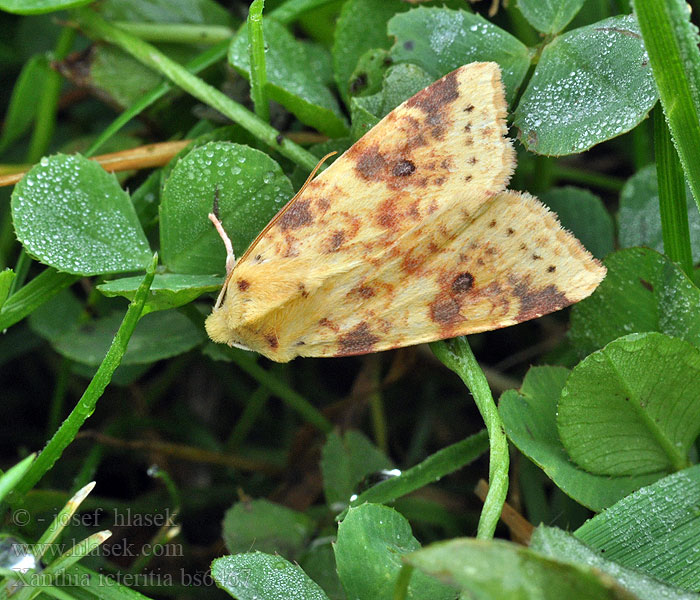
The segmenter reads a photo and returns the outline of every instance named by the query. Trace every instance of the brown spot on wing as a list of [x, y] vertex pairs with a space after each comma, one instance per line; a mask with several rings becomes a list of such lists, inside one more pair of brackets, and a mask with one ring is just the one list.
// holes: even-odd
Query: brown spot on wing
[[313, 216], [309, 210], [310, 200], [296, 200], [281, 216], [278, 222], [279, 228], [284, 231], [295, 229], [313, 224]]
[[454, 278], [452, 282], [451, 287], [452, 292], [456, 294], [460, 294], [468, 292], [473, 286], [474, 282], [474, 278], [471, 273], [467, 272], [461, 274]]
[[442, 139], [447, 125], [443, 120], [443, 116], [446, 112], [445, 107], [456, 100], [459, 96], [459, 91], [456, 73], [452, 72], [417, 94], [407, 101], [406, 106], [422, 110], [426, 115], [426, 121], [432, 128], [432, 134], [435, 139]]
[[460, 314], [460, 306], [459, 302], [448, 294], [440, 293], [430, 305], [430, 318], [441, 325], [452, 325], [463, 320]]
[[361, 152], [357, 159], [355, 169], [365, 180], [374, 180], [378, 179], [387, 162], [379, 151], [378, 145], [374, 145]]
[[278, 348], [279, 345], [278, 340], [276, 335], [272, 333], [264, 335], [266, 341], [270, 347], [270, 348], [274, 349]]
[[339, 350], [336, 356], [344, 356], [371, 352], [373, 347], [380, 339], [378, 336], [372, 334], [370, 329], [366, 322], [362, 322], [356, 326], [347, 333], [342, 335], [338, 339], [338, 346]]
[[511, 282], [513, 285], [513, 294], [518, 297], [520, 304], [520, 309], [515, 318], [516, 322], [521, 322], [550, 313], [565, 307], [571, 303], [566, 296], [554, 285], [549, 285], [543, 288], [537, 289], [531, 287], [529, 279], [517, 279], [511, 276]]
[[328, 241], [327, 252], [336, 252], [342, 244], [345, 239], [345, 231], [340, 230], [333, 233]]
[[408, 176], [414, 173], [416, 169], [415, 165], [412, 161], [405, 159], [400, 159], [394, 166], [392, 170], [392, 174], [397, 177], [401, 177]]
[[240, 280], [237, 280], [237, 286], [240, 291], [245, 291], [250, 287], [250, 283], [246, 280], [242, 279], [238, 279]]

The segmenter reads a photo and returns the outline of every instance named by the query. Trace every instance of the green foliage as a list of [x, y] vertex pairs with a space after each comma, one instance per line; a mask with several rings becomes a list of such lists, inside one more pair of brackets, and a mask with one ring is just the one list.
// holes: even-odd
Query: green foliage
[[[0, 324], [0, 417], [4, 464], [18, 464], [0, 476], [0, 502], [13, 508], [0, 533], [0, 587], [23, 581], [11, 597], [32, 600], [40, 594], [64, 600], [135, 600], [196, 594], [193, 585], [215, 583], [235, 598], [387, 599], [522, 598], [695, 598], [700, 590], [697, 441], [700, 430], [700, 293], [693, 268], [700, 258], [700, 217], [691, 197], [699, 191], [698, 41], [682, 0], [633, 0], [627, 15], [628, 2], [517, 0], [492, 19], [486, 2], [375, 0], [275, 0], [225, 3], [212, 0], [104, 0], [85, 10], [82, 0], [0, 0], [0, 10], [21, 14], [66, 11], [56, 16], [1, 16], [0, 62], [9, 84], [1, 96], [0, 177], [36, 163], [6, 198], [0, 224]], [[509, 187], [536, 192], [609, 272], [595, 293], [569, 310], [506, 330], [434, 343], [432, 353], [409, 350], [351, 359], [305, 360], [274, 366], [251, 353], [206, 342], [203, 322], [225, 276], [225, 248], [207, 214], [218, 213], [239, 257], [301, 185], [327, 151], [343, 151], [400, 103], [455, 68], [472, 61], [495, 61], [502, 69], [519, 164]], [[131, 144], [183, 139], [192, 142], [161, 168], [142, 174], [138, 156], [117, 179], [86, 157], [123, 148]], [[80, 518], [84, 514], [173, 513], [173, 522], [119, 531], [137, 554], [120, 556], [99, 545], [106, 533]], [[490, 538], [509, 534], [498, 525], [510, 481], [514, 506], [536, 525], [530, 547]], [[7, 538], [36, 541], [33, 557], [45, 559], [39, 584], [1, 561]], [[507, 510], [502, 518], [520, 540], [530, 531]], [[478, 480], [489, 478], [483, 505], [470, 494]], [[83, 485], [97, 479], [99, 494], [86, 500]], [[646, 117], [660, 96], [652, 135]], [[142, 473], [153, 463], [159, 480], [152, 484]], [[57, 154], [87, 147], [86, 156]], [[153, 581], [159, 572], [181, 579]], [[61, 586], [63, 574], [80, 580]], [[423, 285], [407, 276], [400, 285]]]
[[397, 39], [389, 55], [397, 62], [408, 62], [421, 67], [436, 79], [466, 63], [487, 60], [497, 62], [501, 68], [508, 101], [512, 102], [529, 67], [530, 57], [528, 48], [513, 36], [479, 16], [462, 11], [455, 11], [444, 8], [420, 8], [398, 15], [389, 20], [387, 31]]
[[544, 48], [536, 69], [515, 111], [514, 125], [519, 129], [519, 139], [528, 150], [545, 155], [566, 155], [584, 151], [599, 143], [631, 130], [643, 120], [657, 100], [657, 92], [636, 21], [633, 16], [619, 16], [562, 34]]
[[285, 600], [292, 597], [308, 600], [327, 600], [328, 598], [321, 588], [308, 577], [300, 567], [287, 561], [281, 557], [258, 552], [221, 557], [212, 563], [212, 576], [220, 587], [239, 600]]
[[602, 576], [599, 571], [578, 563], [568, 564], [554, 558], [550, 558], [522, 546], [500, 540], [455, 539], [450, 541], [435, 544], [409, 555], [407, 562], [424, 572], [433, 574], [466, 594], [477, 595], [487, 598], [501, 598], [509, 596], [526, 600], [538, 600], [542, 598], [574, 598], [582, 600], [632, 600], [636, 597], [629, 593], [613, 579]]
[[105, 172], [99, 165], [80, 156], [58, 155], [42, 159], [16, 186], [12, 195], [12, 217], [17, 236], [30, 254], [42, 262], [61, 271], [78, 275], [89, 275], [133, 271], [144, 268], [148, 263], [151, 252], [128, 195], [121, 188], [115, 177]]
[[543, 33], [552, 34], [559, 32], [570, 22], [583, 5], [586, 0], [518, 0], [517, 7], [522, 13], [531, 25]]
[[612, 477], [590, 473], [576, 466], [569, 457], [559, 438], [557, 427], [557, 406], [570, 372], [562, 367], [533, 367], [528, 372], [519, 391], [509, 390], [502, 395], [499, 402], [499, 410], [507, 435], [520, 451], [527, 456], [547, 474], [562, 491], [581, 504], [595, 511], [599, 511], [610, 506], [639, 487], [655, 481], [660, 475], [642, 475], [631, 477]]
[[206, 216], [218, 205], [218, 214], [231, 238], [235, 253], [240, 256], [269, 220], [293, 195], [292, 187], [278, 164], [264, 153], [246, 146], [221, 142], [212, 142], [189, 152], [179, 160], [164, 184], [160, 209], [160, 233], [163, 262], [171, 272], [196, 274], [224, 274], [226, 253], [220, 237]]
[[[413, 537], [408, 521], [394, 509], [374, 504], [364, 504], [350, 510], [338, 527], [338, 538], [334, 548], [338, 573], [347, 596], [361, 600], [393, 600], [393, 592], [402, 564], [402, 556], [419, 549], [421, 544]], [[450, 599], [454, 597], [453, 589], [420, 572], [415, 572], [411, 578], [406, 598]]]
[[695, 375], [700, 373], [700, 350], [687, 342], [658, 333], [644, 333], [625, 336], [610, 343], [601, 350], [590, 355], [576, 366], [567, 381], [558, 404], [557, 421], [559, 436], [563, 445], [574, 462], [591, 473], [617, 476], [626, 475], [639, 475], [682, 468], [688, 464], [688, 451], [700, 432], [700, 383]]
[[700, 516], [697, 510], [697, 500], [700, 483], [700, 469], [697, 465], [666, 477], [628, 496], [588, 521], [575, 532], [576, 537], [600, 552], [605, 552], [605, 558], [625, 567], [643, 572], [659, 580], [686, 590], [697, 590], [700, 586], [699, 556], [697, 549], [700, 538]]
[[229, 552], [236, 554], [253, 550], [271, 553], [278, 552], [291, 560], [296, 559], [305, 547], [313, 527], [313, 521], [306, 515], [263, 499], [249, 501], [235, 503], [225, 514], [222, 534]]

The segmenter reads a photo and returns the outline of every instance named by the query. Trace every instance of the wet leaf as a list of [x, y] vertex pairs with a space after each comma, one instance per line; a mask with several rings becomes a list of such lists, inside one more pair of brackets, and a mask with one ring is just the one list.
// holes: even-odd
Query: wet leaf
[[626, 336], [616, 340], [586, 358], [574, 368], [567, 381], [558, 404], [557, 425], [560, 439], [572, 460], [591, 473], [616, 476], [650, 474], [682, 468], [688, 464], [688, 451], [700, 432], [700, 349], [687, 342], [658, 333], [651, 332]]
[[291, 184], [275, 161], [264, 153], [246, 146], [224, 142], [212, 142], [190, 152], [179, 161], [164, 185], [160, 210], [161, 251], [164, 264], [173, 272], [199, 274], [224, 274], [226, 254], [223, 243], [206, 215], [212, 211], [218, 188], [218, 211], [224, 227], [231, 239], [236, 255], [240, 256], [266, 224], [293, 195]]
[[237, 502], [224, 515], [222, 534], [228, 550], [234, 554], [253, 550], [280, 554], [291, 560], [298, 558], [311, 534], [314, 524], [310, 518], [302, 513], [264, 499]]
[[324, 490], [327, 504], [333, 510], [341, 510], [349, 504], [351, 496], [359, 491], [357, 487], [365, 476], [383, 469], [389, 469], [393, 467], [392, 461], [378, 449], [359, 431], [349, 430], [342, 437], [334, 432], [329, 435], [323, 447], [320, 466], [322, 471]]
[[[338, 573], [348, 598], [359, 600], [393, 600], [395, 583], [402, 565], [402, 556], [420, 548], [419, 542], [413, 537], [408, 521], [394, 509], [374, 504], [365, 504], [349, 510], [344, 520], [339, 524], [337, 541], [334, 548]], [[454, 600], [455, 590], [418, 571], [412, 574], [406, 598], [413, 600], [428, 598], [432, 600]]]
[[584, 4], [585, 0], [518, 0], [517, 6], [531, 25], [543, 33], [553, 34], [558, 32], [565, 28], [568, 23], [572, 20]]
[[558, 436], [556, 418], [558, 402], [570, 371], [560, 367], [532, 367], [528, 372], [519, 391], [509, 389], [499, 399], [499, 412], [509, 438], [517, 447], [546, 473], [562, 491], [578, 502], [597, 512], [610, 506], [633, 491], [658, 479], [658, 474], [632, 477], [611, 477], [591, 474], [579, 468], [571, 461]]
[[433, 544], [406, 557], [405, 561], [424, 572], [429, 573], [460, 589], [465, 597], [492, 599], [513, 598], [520, 600], [535, 600], [569, 598], [579, 600], [634, 600], [635, 596], [627, 592], [614, 580], [589, 567], [582, 565], [565, 563], [543, 555], [521, 545], [501, 540], [480, 540], [468, 538], [457, 538], [449, 541]]
[[100, 5], [100, 13], [103, 18], [112, 21], [125, 21], [167, 23], [215, 24], [230, 24], [231, 16], [229, 12], [214, 0], [101, 0]]
[[[123, 318], [123, 311], [115, 311], [103, 317], [86, 321], [83, 316], [83, 307], [69, 291], [65, 291], [34, 311], [29, 320], [31, 328], [39, 335], [48, 340], [58, 353], [72, 360], [92, 366], [98, 366], [102, 361]], [[203, 341], [205, 334], [185, 316], [175, 311], [165, 311], [145, 315], [138, 323], [121, 362], [122, 366], [147, 364], [163, 359], [178, 355], [191, 349]]]
[[65, 272], [80, 275], [91, 275], [144, 270], [153, 256], [127, 193], [122, 190], [114, 176], [106, 172], [98, 164], [79, 155], [55, 155], [43, 159], [16, 185], [12, 195], [12, 214], [16, 235], [29, 253], [43, 263]]
[[332, 53], [333, 57], [333, 68], [338, 89], [343, 100], [348, 103], [353, 82], [351, 78], [360, 58], [370, 49], [388, 49], [391, 45], [391, 41], [387, 33], [386, 25], [390, 18], [396, 13], [408, 10], [411, 6], [401, 0], [383, 0], [379, 3], [375, 0], [349, 0], [344, 4], [337, 22], [335, 33], [335, 40]]
[[530, 548], [555, 560], [580, 567], [586, 567], [612, 577], [616, 583], [641, 600], [693, 600], [696, 596], [674, 588], [642, 573], [620, 565], [613, 561], [607, 554], [601, 555], [601, 548], [591, 548], [569, 533], [557, 528], [540, 526], [535, 531], [531, 540]]
[[631, 248], [612, 253], [603, 261], [608, 270], [606, 277], [591, 296], [574, 306], [571, 313], [570, 339], [582, 357], [587, 355], [619, 337], [634, 332], [656, 331], [688, 341], [700, 348], [700, 291], [677, 266], [667, 258], [650, 249], [640, 248]]
[[519, 130], [520, 140], [528, 150], [545, 155], [565, 155], [584, 151], [601, 142], [631, 130], [645, 117], [656, 102], [658, 96], [636, 20], [630, 14], [610, 18], [566, 33], [556, 38], [544, 48], [536, 69], [516, 109], [514, 123]]
[[[347, 134], [348, 128], [339, 106], [328, 86], [332, 81], [331, 59], [326, 50], [318, 45], [298, 40], [283, 26], [271, 19], [264, 22], [264, 34], [266, 46], [265, 58], [267, 79], [265, 90], [269, 97], [285, 107], [304, 123], [313, 127], [331, 137], [340, 137]], [[247, 25], [245, 25], [231, 43], [229, 50], [229, 63], [250, 79]], [[308, 69], [300, 69], [300, 65], [306, 65]]]
[[605, 558], [629, 568], [638, 570], [667, 583], [696, 592], [700, 591], [700, 515], [698, 509], [698, 499], [700, 495], [700, 466], [697, 465], [668, 476], [632, 494], [588, 521], [574, 533], [577, 538], [604, 554]]
[[601, 259], [614, 250], [614, 226], [612, 218], [599, 197], [586, 189], [570, 187], [552, 188], [540, 196], [541, 200], [556, 213], [563, 227], [570, 231], [581, 241], [585, 248], [597, 258]]
[[259, 552], [220, 557], [212, 562], [212, 575], [218, 586], [238, 600], [288, 600], [292, 598], [307, 600], [328, 600], [327, 596], [319, 586], [307, 576], [299, 566], [291, 563], [281, 557]]
[[[659, 208], [658, 184], [656, 166], [652, 164], [641, 169], [627, 180], [621, 192], [619, 210], [617, 217], [619, 230], [619, 241], [621, 247], [645, 246], [663, 253], [664, 249]], [[686, 201], [693, 259], [695, 263], [700, 262], [700, 213], [692, 198], [691, 190], [686, 187]]]
[[[224, 280], [219, 276], [201, 275], [171, 274], [156, 274], [150, 289], [150, 293], [143, 310], [143, 314], [155, 311], [175, 308], [189, 303], [205, 293], [219, 291]], [[96, 288], [107, 297], [123, 296], [131, 301], [143, 277], [136, 276], [117, 279], [100, 284]]]
[[508, 102], [513, 100], [530, 64], [530, 54], [528, 48], [512, 35], [478, 15], [459, 10], [419, 7], [406, 13], [397, 15], [388, 22], [388, 33], [396, 37], [396, 42], [390, 51], [390, 56], [397, 62], [408, 62], [418, 65], [436, 79], [467, 63], [478, 61], [495, 61], [500, 65]]

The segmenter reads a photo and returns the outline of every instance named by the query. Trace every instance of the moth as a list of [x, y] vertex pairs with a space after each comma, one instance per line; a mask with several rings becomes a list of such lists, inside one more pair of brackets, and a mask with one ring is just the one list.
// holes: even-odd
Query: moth
[[227, 244], [227, 278], [206, 324], [207, 332], [213, 341], [257, 352], [274, 361], [285, 362], [298, 356], [319, 357], [358, 355], [510, 326], [563, 308], [590, 295], [605, 275], [605, 268], [590, 255], [573, 235], [562, 229], [554, 214], [532, 195], [505, 190], [515, 166], [515, 152], [506, 134], [506, 102], [498, 64], [486, 62], [467, 64], [450, 73], [398, 106], [315, 179], [310, 179], [265, 228], [237, 262], [220, 222], [212, 219]]

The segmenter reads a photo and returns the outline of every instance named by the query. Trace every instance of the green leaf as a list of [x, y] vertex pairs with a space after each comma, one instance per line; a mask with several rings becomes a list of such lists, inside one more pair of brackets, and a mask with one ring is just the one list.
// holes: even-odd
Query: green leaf
[[15, 278], [15, 274], [13, 270], [9, 269], [5, 269], [0, 272], [0, 310], [3, 306], [8, 297], [11, 287], [12, 283]]
[[[142, 64], [121, 49], [110, 45], [97, 45], [89, 55], [85, 55], [85, 61], [66, 62], [66, 67], [72, 75], [72, 79], [83, 87], [89, 87], [100, 97], [105, 98], [122, 108], [129, 107], [162, 82], [162, 77], [152, 70]], [[128, 73], [129, 77], [124, 77], [123, 73]]]
[[[143, 315], [150, 312], [175, 308], [189, 303], [205, 293], [219, 291], [223, 282], [220, 277], [206, 275], [156, 274], [151, 287], [151, 293], [144, 306]], [[137, 276], [118, 279], [97, 285], [97, 289], [108, 297], [122, 296], [130, 300], [133, 298], [142, 278]]]
[[335, 538], [330, 536], [322, 538], [318, 538], [312, 541], [308, 550], [300, 561], [300, 565], [310, 578], [321, 586], [331, 600], [346, 600], [342, 585], [337, 573], [333, 545]]
[[667, 258], [650, 249], [640, 248], [631, 248], [612, 253], [603, 261], [608, 269], [607, 276], [591, 296], [574, 306], [571, 313], [570, 338], [582, 357], [602, 347], [614, 339], [632, 332], [656, 331], [685, 340], [700, 347], [700, 315], [687, 307], [700, 306], [700, 291], [677, 266]]
[[545, 556], [521, 545], [501, 540], [481, 540], [466, 538], [457, 539], [433, 544], [406, 557], [404, 561], [424, 572], [429, 573], [462, 590], [462, 597], [495, 600], [505, 598], [524, 600], [534, 600], [570, 598], [578, 600], [634, 600], [635, 596], [627, 592], [613, 580], [586, 566], [564, 563]]
[[700, 591], [700, 513], [697, 508], [700, 495], [700, 466], [695, 466], [668, 476], [634, 493], [588, 521], [573, 534], [588, 545], [604, 553], [605, 558], [632, 569], [636, 569], [660, 580], [687, 590]]
[[655, 333], [629, 334], [614, 341], [586, 358], [574, 368], [564, 388], [558, 405], [557, 424], [560, 439], [572, 460], [589, 472], [616, 476], [649, 474], [687, 467], [690, 447], [700, 432], [700, 349], [682, 340]]
[[517, 447], [546, 473], [562, 491], [578, 502], [595, 511], [599, 511], [610, 506], [633, 491], [656, 480], [659, 476], [618, 477], [614, 478], [591, 474], [579, 468], [571, 462], [559, 439], [556, 422], [557, 404], [570, 371], [560, 367], [533, 367], [528, 372], [519, 391], [509, 390], [502, 395], [499, 402], [499, 411], [509, 438]]
[[393, 467], [392, 461], [378, 449], [359, 431], [349, 430], [342, 437], [334, 432], [329, 435], [323, 447], [320, 466], [322, 471], [324, 492], [328, 506], [333, 510], [338, 511], [344, 508], [349, 504], [351, 496], [359, 491], [357, 487], [364, 477], [375, 472]]
[[351, 78], [360, 58], [370, 49], [388, 49], [391, 45], [391, 41], [387, 34], [386, 24], [394, 14], [408, 10], [411, 6], [401, 0], [383, 0], [379, 3], [375, 0], [348, 0], [344, 4], [335, 29], [335, 40], [332, 53], [333, 57], [333, 68], [338, 89], [343, 100], [348, 103], [352, 83]]
[[0, 10], [17, 14], [25, 14], [27, 15], [54, 12], [88, 4], [94, 0], [0, 0]]
[[690, 20], [690, 5], [682, 0], [666, 0], [662, 3], [655, 0], [633, 0], [632, 4], [638, 17], [642, 34], [649, 53], [649, 59], [663, 108], [674, 143], [697, 205], [700, 207], [700, 166], [696, 158], [697, 149], [700, 145], [700, 58], [698, 29]]
[[389, 52], [395, 62], [411, 62], [421, 67], [436, 79], [467, 63], [478, 61], [495, 61], [500, 65], [508, 102], [512, 102], [530, 66], [530, 54], [528, 48], [512, 35], [481, 17], [461, 10], [419, 7], [406, 13], [394, 16], [388, 23], [388, 33], [396, 37], [396, 42]]
[[211, 567], [212, 575], [218, 586], [238, 600], [288, 600], [292, 598], [307, 600], [328, 600], [327, 596], [319, 586], [307, 576], [299, 566], [291, 563], [281, 557], [259, 552], [254, 552], [231, 556], [227, 556], [214, 560]]
[[364, 491], [351, 504], [356, 506], [364, 502], [381, 503], [387, 503], [432, 483], [439, 481], [442, 477], [461, 468], [475, 460], [488, 450], [488, 438], [486, 430], [478, 433], [435, 452], [420, 463], [388, 479], [382, 481]]
[[[645, 246], [663, 253], [664, 248], [659, 208], [659, 199], [657, 174], [655, 164], [645, 166], [627, 180], [621, 192], [618, 216], [619, 242], [621, 247]], [[700, 261], [700, 214], [692, 199], [690, 189], [686, 186], [686, 201], [693, 259], [696, 263]]]
[[357, 65], [351, 76], [349, 90], [350, 96], [355, 97], [367, 96], [375, 94], [381, 90], [384, 80], [384, 76], [392, 61], [387, 50], [380, 48], [374, 48], [366, 51], [360, 58]]
[[[116, 311], [104, 317], [85, 322], [81, 319], [82, 306], [70, 293], [64, 293], [41, 307], [31, 315], [30, 324], [34, 331], [49, 341], [56, 351], [69, 359], [89, 365], [99, 365], [107, 350], [121, 322], [122, 314]], [[204, 335], [187, 317], [175, 311], [168, 311], [149, 314], [141, 318], [129, 342], [126, 352], [121, 361], [121, 365], [133, 365], [150, 363], [186, 352], [203, 341]]]
[[313, 521], [304, 514], [264, 499], [251, 500], [235, 503], [226, 513], [222, 525], [223, 529], [222, 534], [228, 550], [233, 554], [254, 550], [271, 553], [278, 553], [292, 560], [296, 559], [304, 549], [314, 527]]
[[24, 318], [50, 299], [76, 281], [77, 277], [65, 273], [61, 273], [52, 268], [48, 268], [19, 290], [7, 298], [0, 311], [0, 330], [4, 330]]
[[420, 67], [410, 64], [400, 64], [389, 68], [386, 73], [381, 91], [371, 96], [351, 98], [352, 128], [352, 135], [356, 140], [377, 124], [379, 120], [404, 101], [432, 83], [435, 79]]
[[160, 233], [163, 262], [171, 271], [196, 274], [224, 274], [226, 254], [223, 243], [206, 215], [212, 211], [218, 189], [218, 213], [239, 257], [266, 224], [293, 195], [293, 188], [277, 163], [264, 153], [246, 146], [224, 142], [212, 142], [190, 152], [178, 162], [164, 186], [160, 211]]
[[0, 475], [0, 501], [3, 501], [6, 497], [23, 477], [30, 468], [37, 454], [32, 453]]
[[585, 0], [518, 0], [517, 6], [530, 24], [541, 32], [548, 34], [554, 34], [564, 29], [568, 23], [572, 20], [584, 4]]
[[122, 190], [115, 177], [96, 163], [78, 155], [56, 155], [41, 159], [14, 188], [11, 202], [13, 219], [16, 235], [29, 253], [40, 261], [64, 272], [80, 275], [91, 275], [141, 270], [145, 269], [151, 258], [150, 248], [127, 193]]
[[579, 568], [587, 567], [610, 576], [621, 586], [641, 600], [657, 600], [661, 598], [668, 600], [697, 600], [697, 596], [689, 594], [662, 583], [653, 578], [618, 564], [606, 553], [604, 559], [599, 550], [588, 547], [572, 535], [558, 528], [540, 526], [535, 531], [531, 539], [530, 548], [555, 560], [567, 563]]
[[[413, 537], [408, 521], [393, 509], [379, 505], [365, 504], [349, 510], [344, 520], [339, 524], [337, 541], [334, 548], [338, 573], [348, 598], [356, 600], [393, 600], [394, 589], [402, 564], [402, 556], [420, 548], [419, 542]], [[415, 572], [411, 578], [406, 598], [413, 600], [428, 598], [432, 600], [454, 600], [455, 591], [423, 573]]]
[[43, 88], [48, 70], [47, 61], [45, 55], [33, 55], [24, 65], [14, 85], [0, 135], [0, 153], [4, 152], [7, 148], [21, 137], [29, 128], [33, 122], [36, 115], [40, 97], [37, 91]]
[[[292, 112], [300, 121], [317, 129], [330, 137], [340, 137], [347, 134], [348, 128], [339, 106], [328, 86], [332, 79], [331, 59], [326, 50], [318, 45], [297, 40], [286, 28], [273, 20], [269, 19], [264, 22], [267, 49], [265, 56], [267, 79], [266, 91], [268, 96]], [[250, 60], [248, 50], [249, 44], [246, 24], [231, 43], [229, 50], [229, 63], [250, 79]]]
[[657, 93], [636, 20], [630, 14], [610, 18], [559, 36], [544, 48], [536, 69], [516, 109], [514, 123], [519, 130], [519, 138], [528, 150], [545, 155], [565, 155], [584, 151], [601, 142], [617, 136], [634, 128], [649, 112], [657, 100]]
[[541, 195], [541, 200], [556, 213], [563, 227], [571, 231], [595, 257], [602, 259], [614, 249], [614, 227], [613, 220], [599, 197], [585, 189], [570, 187], [564, 187], [551, 189]]

